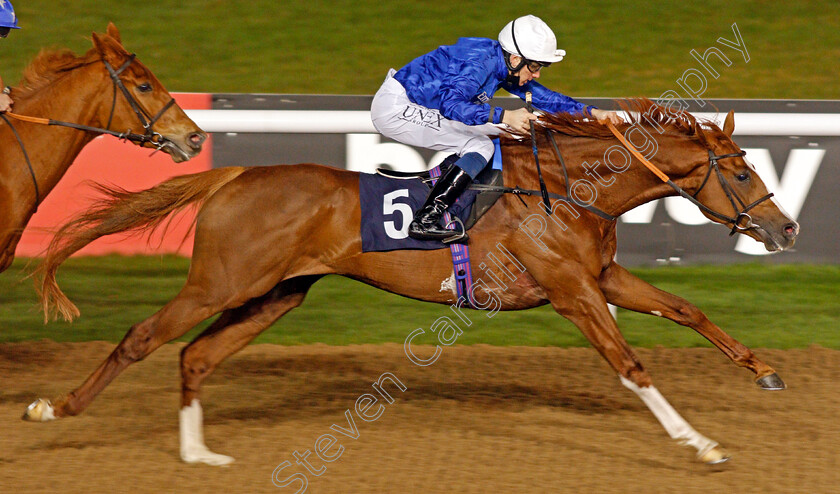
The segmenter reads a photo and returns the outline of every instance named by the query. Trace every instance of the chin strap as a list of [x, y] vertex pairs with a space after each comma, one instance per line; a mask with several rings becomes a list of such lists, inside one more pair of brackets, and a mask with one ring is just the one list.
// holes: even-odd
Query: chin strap
[[511, 54], [506, 52], [505, 51], [504, 57], [505, 63], [508, 70], [508, 73], [504, 82], [506, 85], [517, 86], [519, 82], [519, 77], [518, 73], [526, 64], [525, 58], [520, 55], [521, 60], [520, 64], [516, 67], [513, 66], [510, 60]]

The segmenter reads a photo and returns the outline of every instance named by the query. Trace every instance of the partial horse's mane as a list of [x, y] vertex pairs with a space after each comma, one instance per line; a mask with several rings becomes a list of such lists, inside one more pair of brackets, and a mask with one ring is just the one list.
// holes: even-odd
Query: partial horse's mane
[[68, 49], [56, 49], [52, 50], [42, 50], [24, 70], [22, 79], [19, 88], [24, 97], [37, 91], [50, 84], [66, 72], [99, 60], [100, 58], [96, 50], [92, 49], [82, 56], [77, 55]]
[[[674, 117], [674, 113], [646, 98], [635, 98], [629, 99], [617, 100], [617, 104], [630, 115], [630, 126], [637, 123], [650, 129], [653, 123], [662, 127], [667, 132], [693, 137], [697, 134], [699, 122], [687, 112], [679, 112], [678, 117]], [[565, 135], [610, 139], [614, 136], [607, 127], [599, 122], [592, 119], [584, 119], [580, 114], [561, 113], [541, 115], [537, 125]], [[617, 126], [622, 129], [627, 126]]]

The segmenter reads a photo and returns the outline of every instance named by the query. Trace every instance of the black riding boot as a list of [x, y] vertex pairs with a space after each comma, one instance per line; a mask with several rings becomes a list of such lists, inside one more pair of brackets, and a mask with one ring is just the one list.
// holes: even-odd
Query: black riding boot
[[467, 240], [466, 233], [459, 230], [449, 230], [440, 225], [439, 221], [444, 213], [470, 185], [473, 180], [468, 173], [456, 166], [452, 166], [435, 184], [424, 204], [415, 214], [414, 218], [409, 227], [408, 233], [411, 238], [422, 240], [436, 240], [445, 241], [453, 237], [460, 237], [459, 241]]

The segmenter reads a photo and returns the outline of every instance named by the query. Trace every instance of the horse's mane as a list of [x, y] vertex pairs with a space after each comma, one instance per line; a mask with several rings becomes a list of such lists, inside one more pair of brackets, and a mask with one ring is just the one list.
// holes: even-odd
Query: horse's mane
[[78, 56], [68, 49], [54, 49], [52, 50], [42, 50], [24, 70], [22, 79], [19, 88], [24, 97], [37, 91], [50, 84], [65, 73], [81, 66], [89, 64], [99, 60], [98, 54], [92, 49], [82, 56]]
[[[700, 122], [687, 112], [670, 112], [665, 108], [646, 98], [634, 98], [615, 101], [621, 108], [630, 115], [630, 122], [624, 126], [618, 125], [619, 130], [637, 123], [650, 129], [654, 124], [662, 127], [663, 131], [692, 137], [696, 137]], [[585, 119], [582, 115], [562, 112], [553, 114], [543, 114], [537, 122], [537, 125], [568, 136], [592, 137], [596, 138], [611, 139], [613, 135], [607, 127], [594, 119]]]

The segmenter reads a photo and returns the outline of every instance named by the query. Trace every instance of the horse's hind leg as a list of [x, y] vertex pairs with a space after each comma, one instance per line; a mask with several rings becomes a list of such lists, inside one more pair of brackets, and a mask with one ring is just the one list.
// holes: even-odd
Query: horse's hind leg
[[232, 457], [214, 453], [207, 448], [203, 440], [202, 413], [199, 397], [201, 384], [225, 358], [240, 350], [283, 315], [303, 302], [306, 292], [320, 276], [312, 276], [291, 279], [281, 283], [266, 295], [252, 300], [238, 308], [225, 311], [218, 319], [183, 350], [181, 355], [182, 391], [182, 407], [180, 413], [180, 453], [183, 460], [189, 463], [201, 462], [212, 465], [224, 465], [233, 461]]
[[756, 357], [751, 350], [733, 338], [712, 322], [698, 308], [682, 298], [661, 290], [636, 277], [614, 261], [601, 275], [599, 285], [608, 301], [617, 306], [642, 313], [651, 314], [667, 318], [682, 325], [690, 327], [706, 338], [738, 365], [749, 369], [756, 374], [756, 383], [764, 389], [777, 390], [786, 388], [784, 383], [772, 368]]
[[144, 358], [161, 345], [182, 335], [201, 321], [224, 309], [221, 303], [214, 304], [207, 301], [208, 297], [205, 291], [198, 286], [188, 284], [176, 297], [155, 314], [132, 328], [104, 362], [87, 378], [82, 385], [68, 395], [56, 401], [54, 405], [43, 399], [36, 400], [27, 410], [23, 417], [25, 420], [46, 421], [61, 417], [75, 415], [83, 411], [103, 389], [129, 365]]

